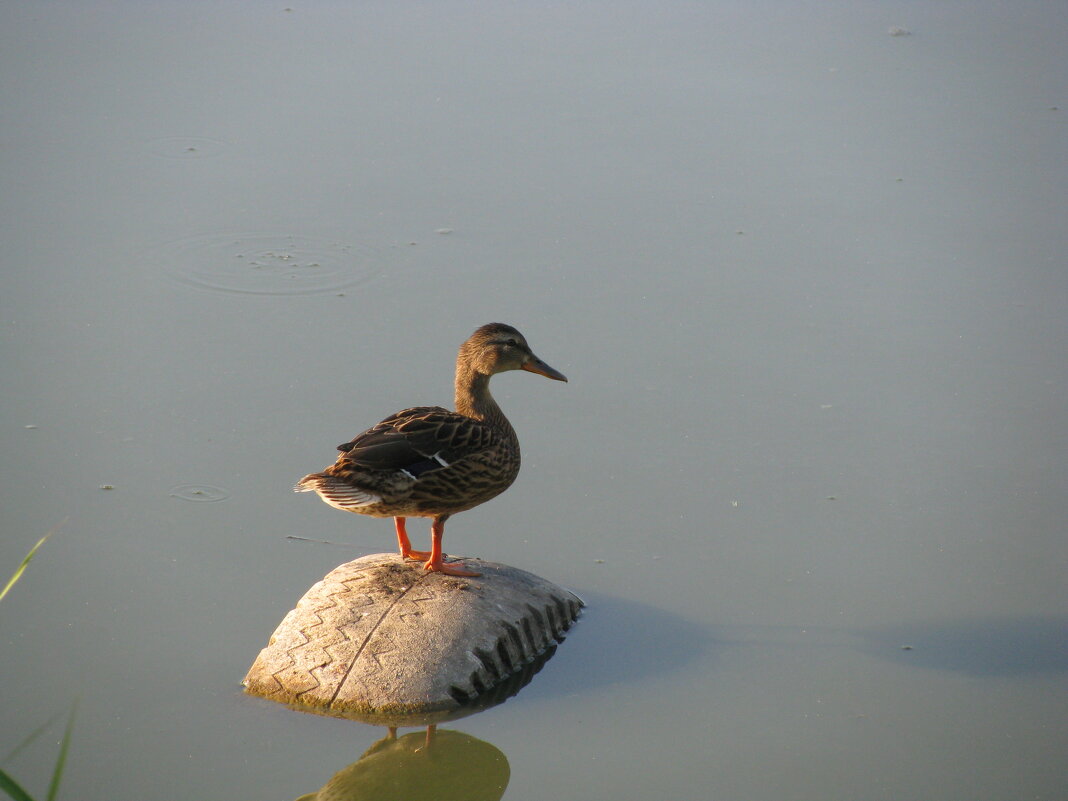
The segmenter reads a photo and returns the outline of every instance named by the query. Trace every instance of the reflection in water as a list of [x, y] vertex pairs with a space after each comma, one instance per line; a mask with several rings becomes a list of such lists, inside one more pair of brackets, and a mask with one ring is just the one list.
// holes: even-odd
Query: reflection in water
[[297, 801], [430, 801], [496, 801], [503, 796], [510, 778], [510, 767], [505, 755], [492, 745], [459, 731], [437, 730], [431, 725], [426, 732], [415, 732], [397, 738], [395, 728], [390, 728], [388, 736], [376, 742], [354, 763], [339, 771], [318, 791], [300, 797]]

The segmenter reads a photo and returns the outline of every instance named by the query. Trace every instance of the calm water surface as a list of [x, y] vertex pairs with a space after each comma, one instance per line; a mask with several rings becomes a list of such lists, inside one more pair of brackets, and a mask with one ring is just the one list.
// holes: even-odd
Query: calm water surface
[[505, 496], [450, 521], [448, 550], [514, 564], [569, 587], [589, 601], [587, 615], [535, 681], [511, 702], [448, 726], [508, 760], [507, 799], [1065, 799], [1068, 782], [1066, 395], [1068, 118], [1068, 17], [1057, 3], [511, 3], [47, 3], [0, 7], [3, 386], [0, 579], [41, 535], [65, 520], [0, 608], [0, 766], [43, 797], [68, 709], [80, 701], [61, 799], [298, 798], [358, 761], [385, 730], [292, 712], [242, 695], [239, 681], [277, 623], [306, 589], [339, 562], [392, 547], [389, 522], [344, 515], [290, 489], [295, 479], [330, 462], [334, 445], [400, 407], [450, 403], [454, 349], [478, 324], [499, 319], [520, 327], [540, 355], [572, 379], [565, 385], [508, 373], [493, 388], [524, 442], [524, 473]]

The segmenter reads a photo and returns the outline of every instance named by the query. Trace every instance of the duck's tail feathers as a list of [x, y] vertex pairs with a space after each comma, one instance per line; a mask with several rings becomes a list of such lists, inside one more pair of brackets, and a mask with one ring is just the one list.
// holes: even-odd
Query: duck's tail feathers
[[332, 475], [319, 473], [306, 475], [294, 486], [294, 491], [299, 492], [316, 491], [327, 504], [339, 509], [348, 510], [375, 504], [382, 500], [381, 496], [368, 490], [355, 486]]

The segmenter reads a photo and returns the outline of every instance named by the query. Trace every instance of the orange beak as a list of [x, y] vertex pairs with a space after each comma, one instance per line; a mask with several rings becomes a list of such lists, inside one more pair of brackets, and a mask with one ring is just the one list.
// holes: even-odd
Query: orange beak
[[522, 365], [522, 369], [534, 373], [559, 381], [568, 382], [566, 376], [553, 368], [537, 357], [532, 355], [531, 359]]

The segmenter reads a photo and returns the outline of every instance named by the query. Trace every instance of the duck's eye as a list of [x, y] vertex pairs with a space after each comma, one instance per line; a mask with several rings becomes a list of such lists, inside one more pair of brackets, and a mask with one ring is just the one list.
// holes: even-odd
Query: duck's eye
[[504, 343], [508, 346], [513, 347], [518, 347], [518, 341], [514, 338], [510, 338]]

